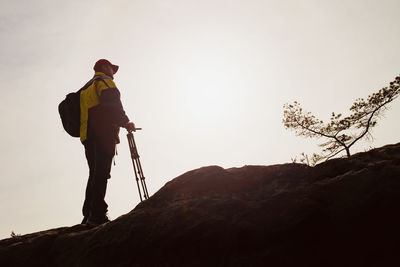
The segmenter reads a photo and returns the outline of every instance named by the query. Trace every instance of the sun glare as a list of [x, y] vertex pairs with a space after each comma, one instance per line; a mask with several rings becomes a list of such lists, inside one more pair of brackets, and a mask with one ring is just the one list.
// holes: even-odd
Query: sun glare
[[193, 77], [187, 81], [186, 85], [182, 88], [181, 97], [183, 111], [187, 117], [187, 119], [194, 120], [198, 122], [208, 122], [212, 123], [228, 119], [230, 112], [231, 114], [234, 93], [228, 84], [224, 83], [221, 79], [217, 79], [208, 75], [198, 75], [198, 77]]

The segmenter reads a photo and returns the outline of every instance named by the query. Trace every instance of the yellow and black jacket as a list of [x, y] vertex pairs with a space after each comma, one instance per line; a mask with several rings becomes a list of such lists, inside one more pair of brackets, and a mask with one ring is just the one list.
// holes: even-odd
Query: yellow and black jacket
[[124, 111], [120, 98], [120, 93], [112, 79], [101, 72], [96, 72], [91, 85], [80, 93], [81, 122], [80, 129], [80, 138], [82, 143], [89, 139], [95, 139], [105, 145], [114, 145], [119, 142], [118, 134], [119, 132], [119, 128], [126, 124], [129, 120]]

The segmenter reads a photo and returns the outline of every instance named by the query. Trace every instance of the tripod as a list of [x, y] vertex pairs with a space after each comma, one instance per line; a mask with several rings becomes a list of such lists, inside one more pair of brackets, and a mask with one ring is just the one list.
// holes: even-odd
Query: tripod
[[[139, 159], [140, 157], [138, 153], [133, 134], [134, 133], [130, 132], [127, 135], [128, 142], [130, 150], [133, 166], [136, 180], [140, 198], [141, 203], [143, 200], [140, 187], [142, 188], [143, 192], [143, 196], [146, 201], [149, 197], [146, 184], [145, 179], [140, 161]], [[141, 128], [136, 128], [136, 130], [141, 130]], [[139, 183], [139, 179], [140, 181], [140, 186]]]

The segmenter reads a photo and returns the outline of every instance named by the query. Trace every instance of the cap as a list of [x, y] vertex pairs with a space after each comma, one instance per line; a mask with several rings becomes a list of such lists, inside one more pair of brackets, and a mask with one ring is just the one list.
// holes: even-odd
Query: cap
[[100, 67], [105, 64], [108, 64], [112, 66], [114, 73], [114, 74], [118, 71], [119, 67], [118, 65], [114, 65], [109, 61], [105, 59], [102, 59], [98, 60], [95, 64], [93, 68], [96, 72], [99, 71]]

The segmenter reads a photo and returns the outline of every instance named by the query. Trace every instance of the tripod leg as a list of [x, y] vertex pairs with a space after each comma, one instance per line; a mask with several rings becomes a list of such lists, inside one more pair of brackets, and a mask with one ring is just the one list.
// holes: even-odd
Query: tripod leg
[[136, 159], [138, 155], [136, 150], [134, 141], [132, 133], [128, 133], [127, 136], [129, 146], [131, 155], [132, 162], [133, 164], [134, 172], [136, 180], [136, 181], [141, 203], [143, 201], [139, 184], [139, 179], [137, 175]]
[[139, 157], [136, 160], [136, 164], [138, 168], [138, 172], [140, 179], [143, 191], [144, 197], [146, 199], [150, 198], [149, 197], [145, 180], [145, 177], [143, 173], [142, 167], [140, 162]]
[[143, 200], [142, 197], [140, 188], [139, 184], [139, 180], [140, 178], [140, 182], [143, 192], [143, 196], [145, 200], [149, 198], [149, 196], [144, 174], [143, 175], [143, 170], [140, 161], [140, 157], [137, 151], [137, 149], [134, 138], [132, 133], [128, 133], [127, 136], [131, 154], [132, 161], [134, 169], [137, 185], [140, 198], [141, 202]]

